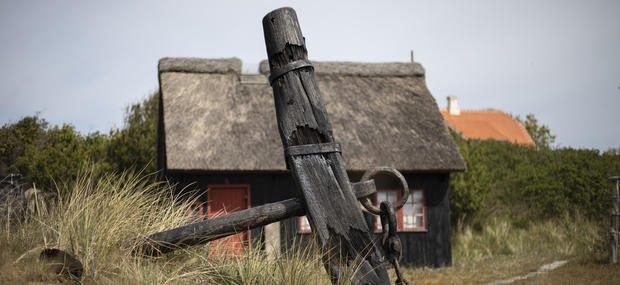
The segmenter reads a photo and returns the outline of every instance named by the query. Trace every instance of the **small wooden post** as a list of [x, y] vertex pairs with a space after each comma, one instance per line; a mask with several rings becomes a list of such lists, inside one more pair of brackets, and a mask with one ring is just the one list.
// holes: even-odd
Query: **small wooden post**
[[275, 222], [264, 226], [265, 248], [265, 252], [268, 258], [274, 259], [280, 254], [281, 250], [280, 224], [279, 222]]
[[619, 221], [620, 217], [620, 209], [619, 202], [620, 198], [619, 191], [619, 186], [620, 176], [615, 176], [608, 179], [612, 182], [611, 192], [612, 190], [612, 202], [611, 217], [610, 240], [610, 263], [614, 264], [618, 263], [618, 243], [620, 232], [620, 225]]
[[[307, 52], [295, 10], [291, 8], [280, 8], [267, 14], [262, 20], [270, 70], [270, 82], [273, 89], [278, 126], [285, 152], [287, 164], [305, 203], [308, 219], [322, 249], [328, 252], [324, 259], [325, 266], [335, 282], [350, 282], [354, 284], [389, 284], [389, 278], [378, 248], [374, 244], [370, 232], [359, 205], [352, 191], [339, 148], [334, 139], [326, 108], [315, 78], [313, 66], [307, 59]], [[353, 276], [344, 276], [348, 270]]]

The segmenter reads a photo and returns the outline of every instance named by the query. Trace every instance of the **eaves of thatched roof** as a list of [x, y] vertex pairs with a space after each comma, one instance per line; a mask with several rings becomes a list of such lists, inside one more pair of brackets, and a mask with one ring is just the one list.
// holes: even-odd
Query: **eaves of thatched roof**
[[[268, 66], [264, 61], [260, 65], [261, 74], [241, 75], [241, 61], [237, 59], [206, 59], [164, 58], [159, 62], [160, 94], [163, 104], [163, 126], [160, 131], [163, 144], [161, 148], [167, 170], [178, 171], [282, 171], [286, 169], [280, 137], [278, 133], [272, 90], [268, 83]], [[438, 172], [461, 171], [466, 168], [457, 146], [448, 133], [436, 103], [426, 86], [423, 67], [417, 63], [362, 63], [340, 62], [313, 62], [318, 83], [323, 96], [336, 140], [341, 143], [345, 166], [350, 170], [366, 170], [378, 166], [391, 166], [402, 171], [419, 172]]]

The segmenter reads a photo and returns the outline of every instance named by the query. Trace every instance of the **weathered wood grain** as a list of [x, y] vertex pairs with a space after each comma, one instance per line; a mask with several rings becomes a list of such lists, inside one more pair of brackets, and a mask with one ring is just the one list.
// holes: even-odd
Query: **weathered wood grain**
[[[310, 224], [321, 246], [329, 252], [324, 261], [327, 269], [335, 281], [341, 281], [344, 272], [353, 266], [357, 269], [351, 280], [352, 284], [389, 284], [389, 278], [385, 267], [381, 265], [381, 256], [372, 239], [358, 203], [354, 196], [339, 152], [286, 156], [287, 162], [305, 204]], [[306, 66], [286, 72], [281, 71], [292, 63], [298, 61], [307, 61], [307, 51], [295, 12], [292, 8], [281, 8], [271, 12], [263, 18], [263, 25], [270, 70], [282, 75], [276, 78], [271, 78], [279, 130], [284, 148], [306, 144], [331, 143], [334, 139], [326, 109], [311, 66]]]
[[[292, 217], [305, 215], [305, 206], [302, 200], [295, 198], [268, 204], [232, 213], [227, 215], [209, 219], [161, 232], [155, 233], [150, 235], [143, 241], [138, 243], [140, 246], [134, 250], [134, 253], [139, 253], [145, 255], [156, 255], [167, 252], [187, 246], [202, 244], [247, 230], [255, 228]], [[357, 199], [374, 194], [376, 191], [374, 180], [362, 181], [364, 182], [351, 183], [352, 189]]]
[[305, 214], [303, 202], [297, 198], [276, 202], [236, 212], [194, 223], [166, 231], [155, 233], [148, 236], [134, 251], [135, 254], [150, 255], [152, 256], [171, 251], [179, 248], [204, 243], [238, 233], [254, 228], [297, 216], [301, 216]]

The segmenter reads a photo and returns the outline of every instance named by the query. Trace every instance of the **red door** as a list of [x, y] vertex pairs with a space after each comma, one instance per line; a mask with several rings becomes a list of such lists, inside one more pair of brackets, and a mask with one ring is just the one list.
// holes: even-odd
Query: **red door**
[[[208, 217], [211, 218], [250, 208], [250, 187], [246, 184], [226, 184], [224, 185], [209, 185], [207, 190], [208, 200]], [[211, 247], [220, 255], [228, 256], [233, 255], [239, 255], [243, 253], [244, 246], [248, 244], [250, 240], [250, 233], [245, 229], [239, 229], [237, 234], [210, 242]]]

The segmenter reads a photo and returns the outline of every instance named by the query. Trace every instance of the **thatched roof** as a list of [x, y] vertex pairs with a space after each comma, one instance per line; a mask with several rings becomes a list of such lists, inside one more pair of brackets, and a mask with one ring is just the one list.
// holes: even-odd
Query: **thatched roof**
[[[241, 63], [239, 59], [192, 59], [164, 58], [159, 63], [160, 87], [163, 105], [163, 146], [160, 151], [164, 151], [166, 170], [203, 171], [281, 171], [286, 170], [281, 142], [277, 127], [272, 91], [267, 81], [268, 64], [261, 62], [260, 69], [262, 74], [240, 75]], [[465, 164], [456, 145], [448, 133], [436, 103], [426, 87], [422, 65], [415, 63], [377, 63], [313, 62], [320, 89], [324, 98], [336, 141], [341, 143], [345, 165], [350, 170], [366, 170], [378, 166], [391, 166], [403, 171], [461, 171], [465, 169]]]

